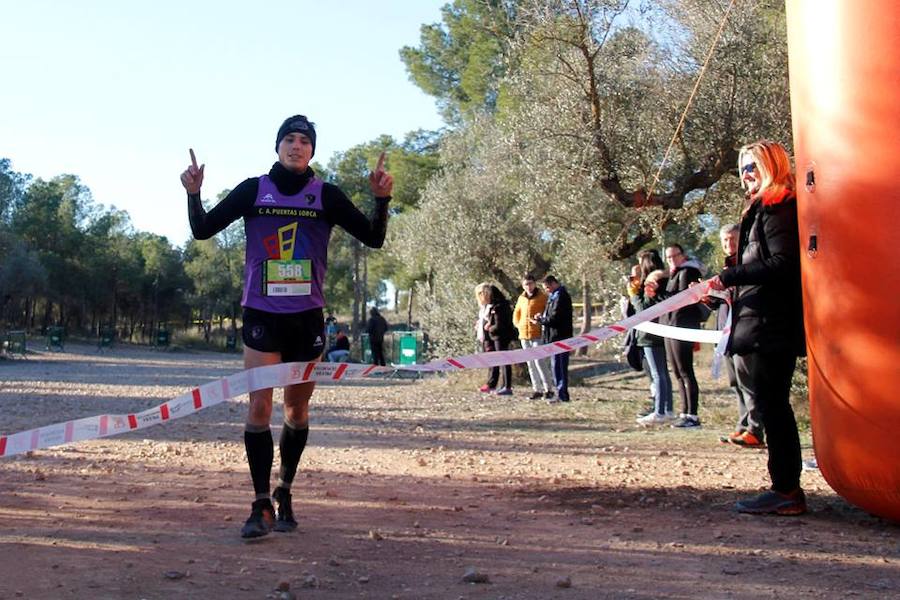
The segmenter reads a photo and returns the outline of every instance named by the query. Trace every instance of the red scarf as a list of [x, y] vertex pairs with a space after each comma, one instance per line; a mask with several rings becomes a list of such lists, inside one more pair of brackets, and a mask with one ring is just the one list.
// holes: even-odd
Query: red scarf
[[793, 197], [793, 193], [791, 189], [783, 188], [781, 189], [767, 189], [760, 194], [761, 201], [764, 206], [772, 206], [783, 202]]

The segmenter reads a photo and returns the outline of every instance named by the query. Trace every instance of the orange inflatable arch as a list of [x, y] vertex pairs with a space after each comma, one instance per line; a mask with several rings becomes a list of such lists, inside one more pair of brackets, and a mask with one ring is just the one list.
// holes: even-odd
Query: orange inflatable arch
[[842, 497], [870, 512], [900, 522], [900, 285], [900, 97], [900, 2], [879, 0], [787, 0], [790, 85], [801, 239], [804, 306], [807, 334], [811, 415], [815, 452], [823, 476]]

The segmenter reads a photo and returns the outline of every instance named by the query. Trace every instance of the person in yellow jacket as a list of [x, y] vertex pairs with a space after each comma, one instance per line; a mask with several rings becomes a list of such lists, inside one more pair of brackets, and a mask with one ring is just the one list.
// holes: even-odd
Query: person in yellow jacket
[[[543, 314], [547, 301], [547, 295], [536, 285], [535, 278], [530, 274], [526, 274], [522, 280], [523, 293], [518, 297], [513, 315], [513, 322], [518, 330], [520, 342], [523, 349], [541, 345], [541, 325], [532, 321], [533, 317]], [[554, 394], [553, 390], [555, 386], [550, 374], [549, 359], [544, 358], [537, 360], [527, 361], [528, 370], [533, 390], [530, 399], [538, 399], [543, 397], [549, 400], [553, 398]]]

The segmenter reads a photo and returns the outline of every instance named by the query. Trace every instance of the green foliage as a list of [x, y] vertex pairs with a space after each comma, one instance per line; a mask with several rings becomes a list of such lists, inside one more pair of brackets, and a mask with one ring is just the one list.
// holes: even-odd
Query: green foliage
[[495, 107], [502, 78], [505, 72], [505, 46], [512, 39], [518, 2], [511, 0], [455, 0], [442, 8], [442, 24], [422, 25], [419, 48], [405, 47], [399, 53], [407, 68], [412, 81], [428, 94], [434, 95], [447, 122], [458, 123], [486, 110], [491, 111]]
[[180, 251], [162, 237], [133, 231], [127, 213], [95, 205], [89, 192], [74, 175], [62, 175], [48, 181], [10, 172], [7, 161], [2, 161], [0, 181], [6, 212], [5, 221], [0, 223], [0, 321], [6, 326], [43, 329], [52, 324], [64, 325], [72, 332], [95, 333], [102, 324], [116, 324], [120, 338], [149, 338], [157, 322], [172, 319], [184, 320], [183, 293], [190, 286], [185, 277]]
[[8, 224], [12, 209], [21, 202], [24, 190], [30, 180], [29, 176], [18, 173], [12, 170], [10, 160], [6, 158], [0, 158], [0, 228]]
[[[617, 280], [638, 250], [677, 241], [706, 263], [716, 259], [718, 222], [735, 220], [740, 202], [734, 168], [738, 147], [757, 138], [790, 139], [784, 6], [763, 0], [737, 2], [666, 161], [662, 162], [723, 16], [722, 3], [715, 0], [665, 0], [633, 7], [623, 0], [521, 0], [513, 8], [503, 3], [455, 2], [445, 8], [443, 24], [423, 28], [420, 47], [403, 51], [410, 76], [423, 90], [435, 96], [457, 128], [441, 147], [441, 170], [426, 188], [416, 213], [403, 216], [391, 234], [404, 264], [418, 264], [428, 277], [423, 319], [433, 338], [453, 338], [452, 307], [469, 303], [470, 287], [485, 277], [506, 286], [511, 273], [550, 268], [576, 287], [584, 280], [606, 309], [619, 291]], [[464, 76], [478, 74], [479, 57], [488, 57], [497, 70], [485, 71], [478, 86]]]

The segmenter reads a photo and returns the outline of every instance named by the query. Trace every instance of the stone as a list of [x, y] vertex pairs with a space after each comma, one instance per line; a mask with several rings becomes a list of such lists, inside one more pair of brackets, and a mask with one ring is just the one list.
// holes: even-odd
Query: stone
[[475, 567], [471, 566], [466, 568], [465, 572], [462, 578], [463, 583], [484, 584], [491, 583], [487, 574], [479, 572]]
[[174, 570], [164, 572], [164, 577], [170, 580], [179, 580], [187, 577], [187, 572], [185, 572]]

